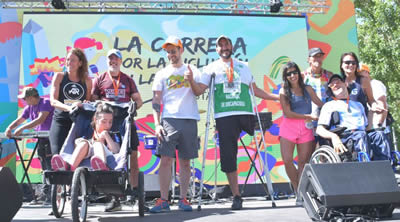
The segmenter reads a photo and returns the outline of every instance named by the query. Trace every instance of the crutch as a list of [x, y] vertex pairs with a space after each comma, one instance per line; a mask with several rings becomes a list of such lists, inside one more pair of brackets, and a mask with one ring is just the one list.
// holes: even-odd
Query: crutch
[[219, 147], [219, 143], [217, 142], [218, 138], [217, 139], [217, 134], [218, 133], [214, 132], [213, 140], [216, 148], [215, 151], [215, 157], [214, 162], [215, 166], [214, 171], [214, 192], [212, 198], [215, 203], [218, 198], [217, 193], [217, 172], [218, 174], [217, 169], [217, 152]]
[[[264, 157], [265, 161], [264, 166], [265, 178], [267, 182], [268, 191], [271, 198], [272, 203], [272, 207], [274, 207], [275, 209], [276, 206], [274, 198], [274, 193], [272, 183], [272, 181], [270, 177], [270, 172], [268, 168], [267, 153], [267, 147], [265, 141], [261, 120], [259, 115], [258, 108], [256, 103], [254, 91], [252, 82], [251, 84], [250, 82], [251, 94], [252, 100], [255, 107], [256, 114], [259, 126], [261, 130], [261, 139], [263, 143], [265, 151], [265, 153]], [[255, 136], [256, 144], [257, 151], [259, 156], [261, 156], [260, 153], [260, 146], [258, 142], [257, 143], [256, 135], [253, 136]]]
[[211, 74], [211, 78], [209, 86], [209, 98], [207, 110], [206, 124], [206, 128], [204, 142], [203, 153], [202, 168], [200, 182], [200, 187], [198, 201], [198, 211], [201, 211], [201, 205], [203, 188], [203, 184], [205, 168], [206, 154], [207, 149], [208, 145], [208, 137], [210, 121], [210, 117], [212, 106], [212, 101], [214, 98], [214, 93], [215, 73]]

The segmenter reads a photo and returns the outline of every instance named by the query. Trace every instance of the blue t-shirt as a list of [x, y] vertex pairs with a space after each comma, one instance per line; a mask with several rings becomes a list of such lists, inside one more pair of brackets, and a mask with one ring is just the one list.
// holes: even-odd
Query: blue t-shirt
[[339, 113], [340, 119], [340, 126], [345, 127], [349, 130], [365, 130], [366, 126], [368, 125], [368, 121], [366, 117], [363, 105], [360, 102], [349, 100], [349, 103], [347, 104], [346, 100], [333, 100], [324, 104], [321, 110], [320, 115], [318, 121], [318, 125], [323, 125], [327, 126], [330, 124], [332, 113], [336, 111]]

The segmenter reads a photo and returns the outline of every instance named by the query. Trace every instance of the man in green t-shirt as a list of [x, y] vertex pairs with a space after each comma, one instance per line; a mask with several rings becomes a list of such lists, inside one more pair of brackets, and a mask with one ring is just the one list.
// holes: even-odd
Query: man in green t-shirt
[[231, 41], [228, 37], [221, 35], [216, 42], [216, 51], [221, 58], [206, 66], [204, 69], [199, 83], [191, 83], [192, 89], [195, 95], [201, 95], [207, 88], [211, 80], [211, 76], [215, 74], [214, 112], [219, 139], [220, 151], [221, 170], [226, 173], [231, 190], [234, 197], [232, 207], [233, 210], [241, 210], [243, 201], [239, 192], [237, 166], [237, 156], [238, 148], [237, 141], [242, 130], [253, 136], [255, 122], [251, 96], [250, 92], [252, 87], [256, 96], [263, 99], [272, 100], [279, 100], [279, 96], [265, 91], [257, 87], [247, 64], [236, 59], [231, 58], [233, 46]]

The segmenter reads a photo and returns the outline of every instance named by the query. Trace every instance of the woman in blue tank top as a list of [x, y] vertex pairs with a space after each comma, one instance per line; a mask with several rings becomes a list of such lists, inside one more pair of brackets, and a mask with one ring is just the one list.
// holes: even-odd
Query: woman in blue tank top
[[340, 67], [341, 73], [345, 80], [347, 86], [350, 90], [350, 100], [357, 101], [361, 103], [364, 107], [366, 115], [368, 112], [367, 102], [371, 106], [375, 102], [373, 97], [371, 85], [370, 80], [360, 75], [358, 71], [359, 64], [359, 60], [354, 52], [348, 52], [342, 54], [340, 61]]
[[50, 130], [50, 138], [51, 149], [53, 154], [58, 154], [68, 134], [73, 122], [68, 113], [76, 106], [82, 106], [82, 102], [86, 100], [90, 101], [91, 95], [92, 82], [88, 75], [88, 63], [84, 53], [81, 49], [75, 48], [69, 51], [66, 58], [65, 64], [67, 71], [54, 74], [52, 81], [50, 96], [51, 105], [55, 108], [53, 119]]
[[[283, 119], [280, 125], [280, 130], [279, 134], [282, 158], [284, 162], [286, 172], [291, 182], [296, 193], [298, 186], [300, 176], [305, 165], [309, 160], [313, 151], [313, 147], [314, 140], [312, 120], [317, 120], [318, 116], [312, 116], [312, 101], [320, 108], [323, 104], [314, 91], [311, 86], [305, 85], [298, 66], [293, 62], [288, 62], [283, 69], [283, 86], [280, 91], [280, 101], [283, 112]], [[297, 147], [298, 158], [297, 163], [297, 170], [293, 161], [293, 154], [296, 145]], [[296, 204], [301, 204], [301, 200], [297, 199]]]

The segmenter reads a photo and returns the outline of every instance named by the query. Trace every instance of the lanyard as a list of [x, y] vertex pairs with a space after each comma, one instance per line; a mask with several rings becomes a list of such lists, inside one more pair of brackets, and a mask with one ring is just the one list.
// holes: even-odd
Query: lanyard
[[[348, 112], [351, 113], [350, 107], [349, 104], [349, 98], [348, 96], [346, 100], [347, 108]], [[339, 100], [335, 97], [332, 98], [336, 101]]]
[[119, 96], [118, 95], [118, 91], [120, 82], [120, 73], [118, 73], [118, 78], [116, 82], [115, 82], [110, 73], [111, 72], [108, 72], [109, 76], [112, 81], [113, 84], [115, 97]]
[[230, 60], [230, 65], [229, 70], [227, 67], [226, 70], [227, 78], [229, 83], [232, 83], [233, 81], [233, 61], [231, 57]]

